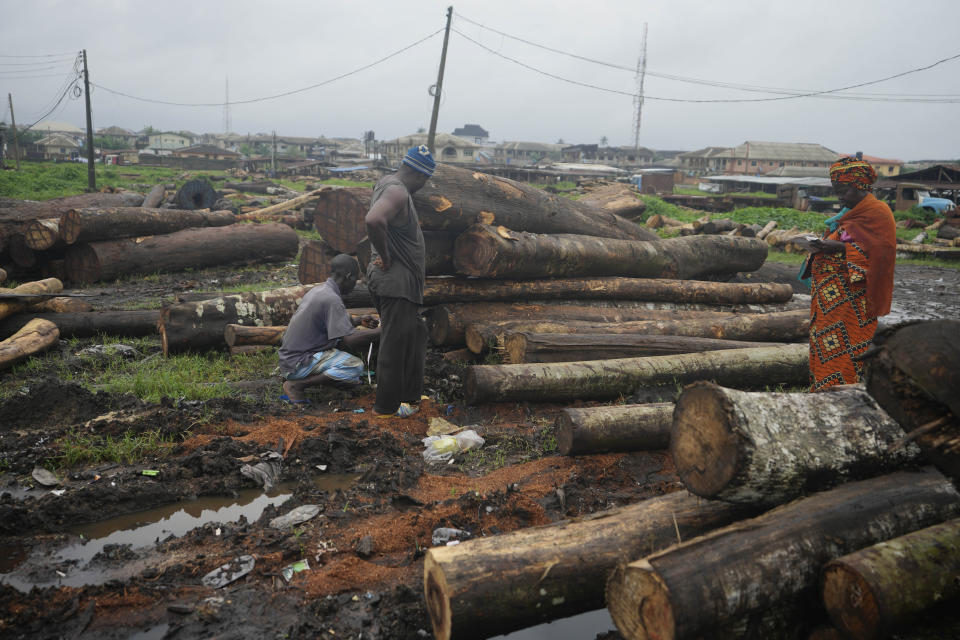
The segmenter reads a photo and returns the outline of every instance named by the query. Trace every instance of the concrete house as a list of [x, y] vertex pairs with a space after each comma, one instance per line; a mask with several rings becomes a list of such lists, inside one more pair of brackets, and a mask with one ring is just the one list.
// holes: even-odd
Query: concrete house
[[82, 144], [80, 140], [73, 136], [60, 133], [54, 133], [39, 140], [35, 143], [35, 147], [38, 154], [45, 160], [69, 160], [78, 156], [82, 148]]
[[811, 143], [789, 143], [754, 141], [747, 141], [736, 147], [709, 147], [679, 155], [681, 169], [698, 175], [714, 173], [752, 175], [763, 175], [782, 167], [828, 167], [839, 158], [839, 154], [819, 144]]
[[[435, 151], [434, 156], [436, 161], [450, 164], [471, 165], [477, 162], [477, 153], [481, 151], [481, 145], [466, 139], [446, 133], [437, 133], [434, 142]], [[383, 157], [389, 165], [397, 165], [410, 147], [422, 145], [426, 145], [428, 141], [428, 133], [418, 133], [383, 142]]]
[[96, 131], [96, 135], [99, 137], [108, 137], [120, 140], [131, 147], [133, 147], [139, 138], [138, 134], [132, 131], [116, 126], [109, 126]]
[[210, 145], [201, 145], [203, 144], [176, 149], [169, 154], [174, 157], [189, 158], [200, 158], [220, 160], [232, 160], [239, 159], [241, 154], [236, 152]]
[[182, 134], [173, 132], [163, 132], [149, 135], [148, 144], [144, 152], [156, 155], [170, 155], [173, 150], [190, 146], [192, 143], [192, 139]]
[[563, 150], [569, 145], [534, 142], [516, 141], [501, 143], [494, 148], [494, 156], [496, 164], [518, 164], [523, 165], [536, 163], [545, 159], [559, 161], [563, 160]]
[[466, 124], [462, 127], [458, 128], [453, 131], [452, 135], [472, 141], [477, 144], [484, 145], [488, 143], [489, 139], [489, 132], [478, 125], [474, 124]]

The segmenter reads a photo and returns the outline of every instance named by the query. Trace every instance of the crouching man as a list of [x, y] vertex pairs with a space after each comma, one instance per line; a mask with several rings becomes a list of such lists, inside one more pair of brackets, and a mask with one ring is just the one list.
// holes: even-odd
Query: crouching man
[[359, 276], [359, 266], [355, 258], [341, 253], [330, 262], [331, 275], [324, 284], [313, 288], [305, 295], [290, 321], [278, 353], [280, 374], [285, 380], [281, 400], [295, 404], [309, 403], [304, 394], [307, 387], [327, 384], [340, 388], [349, 388], [359, 384], [364, 370], [364, 361], [344, 350], [360, 352], [380, 336], [380, 328], [357, 332], [355, 326], [362, 323], [365, 327], [377, 327], [377, 320], [367, 315], [355, 323], [347, 312], [342, 298], [353, 290]]

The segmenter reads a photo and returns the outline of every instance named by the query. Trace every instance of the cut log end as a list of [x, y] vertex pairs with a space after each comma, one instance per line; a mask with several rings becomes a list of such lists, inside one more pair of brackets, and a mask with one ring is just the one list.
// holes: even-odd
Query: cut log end
[[[698, 382], [687, 387], [678, 401], [675, 411], [670, 450], [681, 480], [690, 491], [702, 497], [712, 497], [725, 488], [736, 473], [740, 447], [731, 422], [730, 413], [733, 409], [717, 385], [706, 382]], [[703, 466], [703, 460], [713, 460], [713, 464]]]
[[424, 591], [428, 612], [430, 616], [434, 637], [440, 640], [450, 640], [452, 633], [452, 611], [447, 583], [445, 576], [442, 569], [435, 560], [434, 556], [435, 550], [429, 550], [425, 556], [424, 569]]
[[100, 280], [102, 270], [98, 256], [95, 250], [91, 246], [84, 244], [73, 246], [67, 254], [65, 266], [66, 270], [69, 275], [70, 280], [80, 283], [90, 283]]
[[644, 559], [627, 565], [621, 565], [611, 573], [606, 589], [606, 601], [608, 610], [619, 632], [627, 639], [641, 639], [674, 640], [676, 636], [674, 619], [667, 588]]
[[567, 412], [563, 411], [558, 416], [555, 423], [555, 431], [558, 448], [558, 453], [563, 456], [569, 456], [573, 448], [575, 424]]
[[833, 623], [850, 637], [859, 638], [878, 638], [884, 635], [881, 631], [880, 608], [868, 582], [853, 568], [838, 562], [832, 562], [825, 568], [823, 582], [823, 601]]
[[468, 230], [457, 237], [454, 246], [454, 266], [458, 272], [466, 275], [477, 276], [496, 277], [496, 271], [491, 267], [495, 262], [498, 252], [498, 245], [496, 237], [480, 232], [472, 232]]
[[80, 222], [80, 215], [75, 209], [71, 209], [62, 214], [59, 224], [59, 232], [60, 236], [67, 245], [72, 244], [76, 242], [82, 229]]

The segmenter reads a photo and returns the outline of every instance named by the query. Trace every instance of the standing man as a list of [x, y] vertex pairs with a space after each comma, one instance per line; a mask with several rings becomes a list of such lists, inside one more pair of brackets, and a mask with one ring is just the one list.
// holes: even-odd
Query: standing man
[[346, 310], [342, 298], [353, 290], [359, 275], [359, 265], [354, 257], [341, 253], [330, 261], [331, 275], [323, 284], [308, 291], [290, 320], [278, 353], [280, 373], [284, 379], [282, 400], [294, 404], [310, 404], [304, 395], [305, 387], [325, 384], [343, 388], [359, 385], [364, 366], [361, 359], [337, 348], [360, 350], [379, 337], [381, 330], [355, 331], [356, 323], [376, 328], [376, 320], [367, 315], [355, 322]]
[[425, 245], [412, 197], [434, 173], [435, 163], [427, 147], [423, 145], [408, 150], [396, 172], [379, 180], [375, 187], [370, 209], [365, 219], [371, 246], [371, 259], [367, 271], [367, 284], [382, 323], [382, 340], [378, 354], [375, 414], [382, 417], [395, 416], [406, 418], [414, 413], [422, 392], [426, 351], [427, 329], [418, 312], [422, 303], [425, 272]]

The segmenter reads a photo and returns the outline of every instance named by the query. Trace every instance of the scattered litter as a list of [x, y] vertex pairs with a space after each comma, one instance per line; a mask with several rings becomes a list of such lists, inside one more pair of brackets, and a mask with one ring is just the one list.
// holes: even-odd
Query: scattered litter
[[469, 429], [453, 435], [435, 436], [428, 436], [422, 440], [426, 448], [422, 455], [427, 462], [445, 462], [449, 460], [457, 453], [481, 447], [486, 441], [473, 430]]
[[286, 514], [272, 519], [269, 523], [271, 527], [279, 529], [285, 529], [310, 520], [320, 513], [321, 509], [320, 505], [311, 504], [306, 505], [302, 505], [292, 510]]
[[462, 430], [464, 428], [453, 424], [441, 417], [432, 417], [429, 421], [427, 433], [428, 436], [450, 435]]
[[286, 566], [282, 569], [281, 573], [285, 581], [289, 582], [294, 574], [310, 570], [310, 567], [306, 559], [303, 559]]
[[471, 537], [471, 534], [467, 531], [454, 528], [441, 527], [434, 530], [432, 536], [432, 542], [433, 546], [448, 545], [452, 541], [458, 542]]
[[35, 467], [32, 472], [32, 478], [41, 485], [47, 487], [60, 485], [60, 480], [53, 473], [46, 469], [41, 467]]
[[240, 468], [241, 475], [250, 478], [259, 483], [263, 487], [265, 491], [271, 491], [274, 487], [279, 477], [282, 461], [282, 456], [278, 453], [274, 451], [269, 451], [261, 454], [261, 462], [253, 466], [245, 464]]
[[356, 408], [358, 409], [354, 409], [352, 412], [356, 414], [364, 413], [366, 411], [362, 408]]
[[202, 583], [206, 586], [212, 588], [220, 588], [229, 584], [235, 581], [251, 572], [255, 565], [255, 558], [251, 555], [242, 555], [216, 569], [205, 575], [202, 579]]
[[145, 469], [141, 471], [141, 475], [153, 477], [160, 475], [158, 470]]
[[58, 489], [56, 490], [52, 490], [50, 493], [58, 497], [64, 495], [65, 491], [64, 489]]
[[329, 465], [316, 465], [316, 467], [319, 471], [324, 472], [327, 470], [328, 466]]
[[62, 578], [66, 577], [67, 574], [59, 570], [55, 570], [56, 574], [60, 577]]

